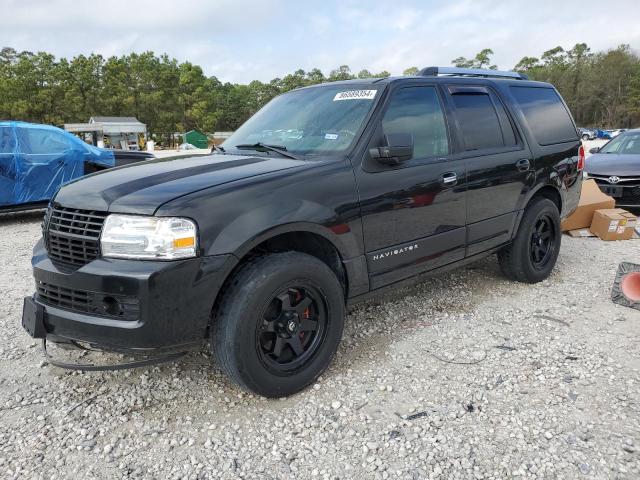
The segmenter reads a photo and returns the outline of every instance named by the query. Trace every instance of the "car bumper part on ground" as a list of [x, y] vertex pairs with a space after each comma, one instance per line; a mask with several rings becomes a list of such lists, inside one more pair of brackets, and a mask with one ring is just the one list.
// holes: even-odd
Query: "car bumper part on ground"
[[25, 298], [23, 325], [32, 336], [86, 342], [102, 348], [124, 351], [174, 350], [200, 344], [205, 337], [214, 300], [222, 282], [235, 263], [233, 255], [196, 258], [170, 262], [105, 259], [99, 258], [74, 271], [69, 271], [50, 260], [41, 240], [35, 247], [32, 263], [36, 286], [35, 296]]

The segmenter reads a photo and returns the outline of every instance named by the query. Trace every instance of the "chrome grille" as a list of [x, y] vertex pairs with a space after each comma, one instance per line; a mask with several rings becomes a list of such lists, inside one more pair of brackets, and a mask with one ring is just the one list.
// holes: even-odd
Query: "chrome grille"
[[615, 176], [618, 178], [618, 182], [614, 183], [610, 182], [609, 179], [611, 176], [607, 175], [593, 175], [589, 174], [589, 178], [594, 179], [598, 184], [609, 185], [616, 185], [626, 187], [632, 187], [640, 186], [640, 176], [637, 175], [633, 176]]
[[107, 213], [62, 207], [55, 205], [46, 213], [44, 229], [45, 243], [49, 256], [53, 260], [76, 266], [83, 266], [99, 256], [99, 239], [102, 227]]

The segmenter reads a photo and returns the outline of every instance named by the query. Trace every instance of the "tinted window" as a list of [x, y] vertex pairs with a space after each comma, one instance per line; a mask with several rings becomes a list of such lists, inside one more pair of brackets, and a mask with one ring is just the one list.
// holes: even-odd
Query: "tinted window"
[[382, 124], [384, 134], [401, 133], [408, 133], [413, 135], [414, 143], [414, 158], [423, 158], [448, 154], [448, 145], [447, 132], [443, 112], [434, 87], [410, 87], [398, 90], [394, 93], [383, 119]]
[[22, 153], [29, 154], [58, 154], [64, 152], [71, 147], [69, 140], [61, 133], [47, 129], [33, 128], [24, 128], [20, 127], [16, 129], [17, 132], [19, 148]]
[[457, 93], [452, 95], [453, 102], [456, 108], [456, 113], [461, 129], [466, 150], [476, 150], [490, 148], [499, 148], [505, 146], [500, 124], [496, 110], [489, 95], [484, 93]]
[[570, 116], [561, 99], [555, 90], [550, 88], [522, 87], [512, 86], [511, 91], [516, 101], [520, 106], [536, 140], [541, 145], [550, 145], [570, 141], [577, 140], [577, 133]]

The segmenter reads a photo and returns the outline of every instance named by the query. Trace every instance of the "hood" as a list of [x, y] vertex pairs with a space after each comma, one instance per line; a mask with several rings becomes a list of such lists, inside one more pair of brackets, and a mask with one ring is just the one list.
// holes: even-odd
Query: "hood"
[[84, 177], [62, 187], [54, 199], [55, 202], [67, 207], [89, 210], [144, 214], [153, 214], [159, 206], [178, 197], [200, 190], [221, 185], [238, 180], [302, 166], [306, 162], [285, 158], [233, 155], [208, 155], [204, 156], [158, 159], [109, 170]]
[[595, 175], [604, 175], [609, 176], [613, 175], [620, 176], [636, 176], [640, 177], [640, 155], [630, 154], [602, 154], [598, 153], [590, 156], [586, 159], [585, 169], [587, 173]]

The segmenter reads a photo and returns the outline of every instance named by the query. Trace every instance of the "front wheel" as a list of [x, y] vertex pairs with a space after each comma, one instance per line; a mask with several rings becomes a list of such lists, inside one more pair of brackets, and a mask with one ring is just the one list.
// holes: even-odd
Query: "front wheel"
[[230, 280], [214, 313], [211, 341], [211, 346], [220, 367], [232, 380], [249, 390], [267, 397], [280, 397], [298, 392], [314, 381], [328, 366], [338, 347], [343, 329], [345, 310], [343, 287], [333, 271], [324, 263], [315, 257], [297, 252], [271, 254], [249, 261]]
[[560, 219], [558, 209], [554, 202], [546, 198], [538, 197], [526, 208], [517, 233], [512, 243], [498, 252], [498, 258], [501, 269], [507, 278], [527, 283], [536, 283], [548, 278], [554, 268], [560, 248], [561, 240]]

